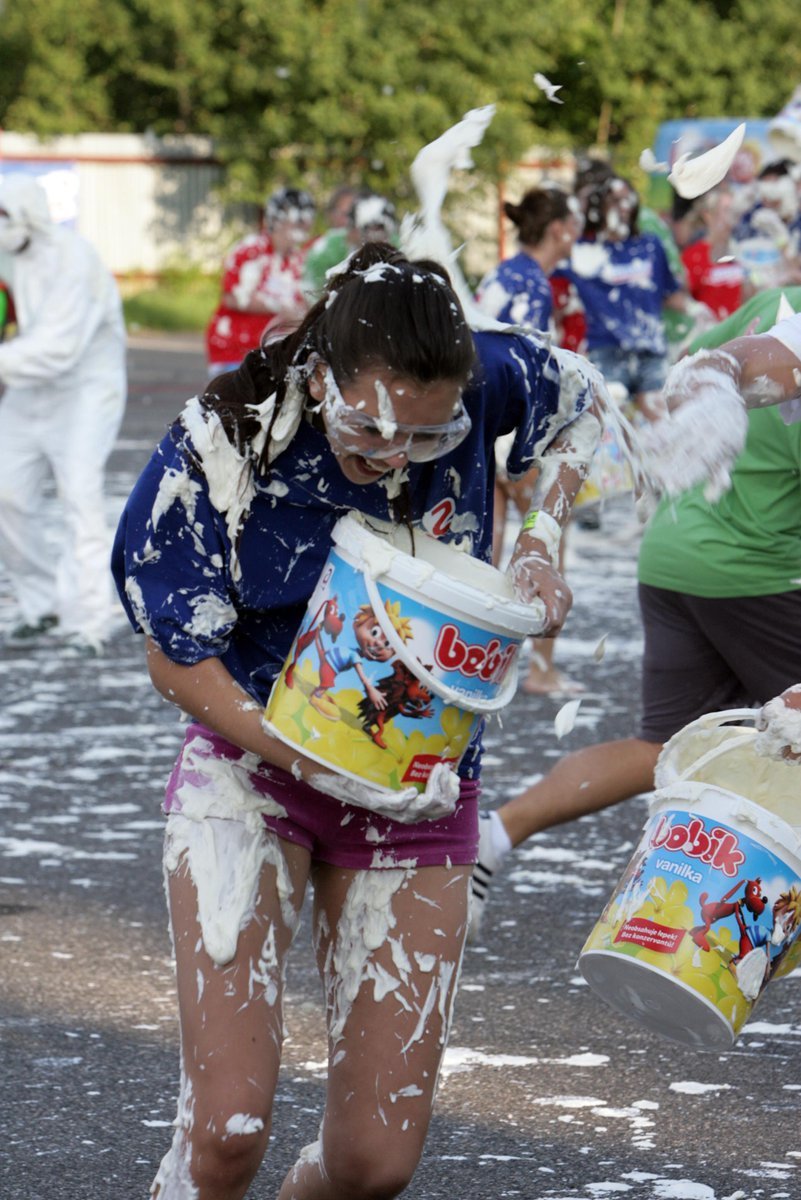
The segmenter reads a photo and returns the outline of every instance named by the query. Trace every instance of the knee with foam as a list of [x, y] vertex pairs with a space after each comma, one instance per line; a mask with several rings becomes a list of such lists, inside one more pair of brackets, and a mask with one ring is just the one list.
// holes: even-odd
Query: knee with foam
[[239, 1108], [234, 1104], [227, 1106], [223, 1113], [218, 1109], [212, 1117], [204, 1120], [196, 1108], [192, 1132], [192, 1173], [196, 1185], [225, 1187], [246, 1184], [255, 1176], [266, 1150], [270, 1128], [270, 1111], [256, 1113], [245, 1107]]

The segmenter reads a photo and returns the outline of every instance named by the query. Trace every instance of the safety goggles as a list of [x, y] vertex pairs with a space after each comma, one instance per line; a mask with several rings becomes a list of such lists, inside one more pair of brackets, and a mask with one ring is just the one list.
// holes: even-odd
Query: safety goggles
[[420, 426], [401, 423], [389, 415], [372, 415], [348, 404], [345, 400], [329, 366], [325, 375], [325, 396], [320, 405], [330, 443], [337, 453], [358, 455], [368, 459], [387, 459], [402, 453], [410, 461], [419, 463], [436, 459], [448, 453], [465, 439], [471, 428], [471, 420], [461, 401], [452, 419], [445, 424]]

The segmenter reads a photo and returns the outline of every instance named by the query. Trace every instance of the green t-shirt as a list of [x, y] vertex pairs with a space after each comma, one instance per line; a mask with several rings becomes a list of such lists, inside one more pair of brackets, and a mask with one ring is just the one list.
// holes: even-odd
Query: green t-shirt
[[303, 267], [302, 291], [312, 304], [317, 300], [325, 289], [327, 272], [347, 259], [352, 250], [348, 242], [346, 231], [342, 229], [332, 229], [314, 241], [307, 252]]
[[[801, 421], [787, 427], [776, 407], [752, 410], [746, 444], [732, 471], [732, 487], [713, 505], [703, 498], [703, 484], [672, 500], [663, 500], [646, 528], [640, 548], [638, 576], [644, 584], [709, 598], [756, 596], [798, 590], [801, 585]], [[762, 320], [757, 333], [774, 326], [782, 288], [756, 296], [725, 321], [697, 339], [692, 350], [714, 347], [744, 334], [756, 316]], [[801, 288], [782, 289], [791, 306], [801, 312]]]
[[701, 348], [712, 349], [747, 333], [752, 323], [757, 322], [751, 333], [764, 333], [776, 325], [779, 306], [783, 295], [793, 311], [801, 311], [801, 286], [790, 287], [768, 289], [755, 295], [726, 319], [696, 338], [691, 344], [688, 353], [694, 353]]

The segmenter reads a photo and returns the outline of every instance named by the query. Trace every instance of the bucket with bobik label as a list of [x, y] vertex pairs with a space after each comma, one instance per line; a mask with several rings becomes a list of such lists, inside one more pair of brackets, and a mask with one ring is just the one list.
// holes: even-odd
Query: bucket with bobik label
[[730, 1047], [769, 981], [791, 971], [801, 960], [801, 774], [797, 765], [758, 756], [753, 747], [756, 729], [732, 722], [754, 721], [752, 708], [708, 714], [687, 726], [666, 743], [659, 760], [650, 818], [628, 867], [580, 954], [579, 967], [586, 980], [609, 1005], [669, 1039], [707, 1050]]
[[344, 776], [392, 793], [414, 785], [422, 792], [436, 763], [459, 764], [481, 720], [507, 706], [516, 689], [518, 651], [525, 638], [542, 630], [543, 604], [525, 605], [517, 601], [507, 575], [424, 532], [376, 523], [356, 513], [339, 520], [332, 532], [333, 547], [287, 659], [273, 687], [265, 713], [265, 728], [284, 742]]

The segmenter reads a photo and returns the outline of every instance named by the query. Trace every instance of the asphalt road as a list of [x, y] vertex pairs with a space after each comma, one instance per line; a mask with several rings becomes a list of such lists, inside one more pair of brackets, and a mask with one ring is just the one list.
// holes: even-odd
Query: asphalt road
[[[154, 693], [144, 672], [141, 641], [122, 627], [103, 660], [71, 660], [43, 651], [0, 653], [0, 1198], [25, 1200], [142, 1200], [170, 1139], [178, 1075], [177, 1028], [160, 865], [160, 795], [181, 735], [175, 712]], [[516, 854], [494, 888], [484, 945], [467, 949], [452, 1038], [426, 1156], [408, 1192], [414, 1199], [524, 1197], [528, 1200], [795, 1200], [801, 1195], [798, 1113], [799, 976], [772, 984], [734, 1048], [705, 1054], [666, 1042], [608, 1009], [577, 975], [576, 957], [627, 862], [646, 815], [643, 800], [634, 801], [542, 835]], [[632, 733], [636, 714], [640, 639], [634, 592], [637, 527], [627, 500], [609, 506], [601, 533], [574, 532], [568, 567], [577, 602], [558, 650], [558, 662], [589, 687], [573, 732], [559, 742], [552, 725], [559, 703], [519, 696], [489, 735], [484, 800], [494, 805], [571, 748]], [[306, 920], [297, 940], [288, 983], [286, 1060], [269, 1155], [249, 1195], [270, 1198], [301, 1147], [316, 1137], [323, 1097], [324, 1030]], [[108, 511], [113, 522], [156, 439], [204, 376], [200, 344], [192, 338], [137, 339], [130, 346], [131, 396], [123, 432], [110, 464]], [[12, 617], [8, 583], [0, 566], [0, 633]], [[58, 515], [49, 496], [46, 521], [56, 534]], [[608, 634], [605, 658], [597, 664], [592, 650]]]

